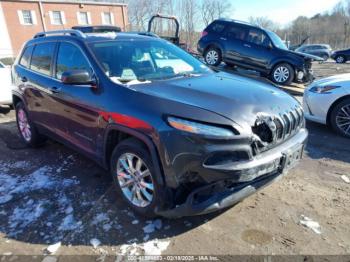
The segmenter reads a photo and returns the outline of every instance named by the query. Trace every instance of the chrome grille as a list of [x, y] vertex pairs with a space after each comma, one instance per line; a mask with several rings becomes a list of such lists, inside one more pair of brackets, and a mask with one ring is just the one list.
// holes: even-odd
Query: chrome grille
[[298, 106], [289, 110], [278, 115], [273, 116], [263, 113], [258, 114], [257, 119], [254, 126], [252, 126], [252, 132], [259, 138], [253, 142], [253, 146], [254, 154], [267, 150], [271, 148], [292, 136], [303, 126], [304, 122], [304, 118], [303, 111], [300, 106]]
[[274, 120], [277, 130], [277, 140], [283, 140], [287, 138], [293, 134], [302, 126], [304, 117], [303, 112], [301, 108], [298, 107], [293, 110], [289, 111], [282, 114]]

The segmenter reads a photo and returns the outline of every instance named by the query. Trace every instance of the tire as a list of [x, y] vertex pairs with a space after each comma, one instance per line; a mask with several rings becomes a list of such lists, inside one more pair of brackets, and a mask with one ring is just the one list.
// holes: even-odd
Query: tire
[[[114, 148], [111, 159], [111, 172], [113, 179], [114, 185], [119, 196], [137, 213], [148, 218], [152, 218], [156, 216], [155, 210], [161, 206], [161, 188], [158, 183], [155, 170], [148, 150], [144, 148], [143, 144], [134, 138], [130, 138], [123, 141]], [[143, 178], [140, 178], [140, 174], [145, 173], [147, 169], [150, 174]], [[137, 163], [140, 158], [142, 162], [138, 171]], [[126, 159], [130, 157], [132, 164], [132, 172], [130, 169], [130, 162]], [[131, 186], [122, 187], [122, 185], [127, 182]], [[135, 189], [134, 198], [132, 193], [133, 189]], [[130, 182], [131, 180], [127, 178], [133, 178], [134, 182]]]
[[326, 54], [325, 54], [321, 56], [324, 61], [322, 62], [326, 62], [329, 58], [330, 57]]
[[18, 102], [15, 107], [16, 111], [16, 118], [17, 126], [20, 136], [22, 140], [27, 146], [32, 147], [37, 147], [43, 145], [46, 140], [46, 137], [42, 135], [38, 132], [36, 127], [32, 121], [31, 121], [27, 112], [22, 102]]
[[346, 59], [343, 55], [339, 55], [335, 57], [335, 58], [336, 63], [343, 64], [341, 63], [346, 63]]
[[222, 55], [221, 51], [217, 48], [213, 47], [209, 47], [205, 52], [204, 55], [204, 59], [205, 63], [211, 66], [219, 66], [222, 61]]
[[346, 99], [335, 105], [335, 106], [332, 110], [330, 116], [330, 123], [334, 131], [339, 134], [348, 138], [350, 138], [350, 98], [346, 98]]
[[281, 85], [289, 85], [294, 79], [294, 74], [295, 76], [294, 70], [292, 66], [286, 63], [282, 63], [275, 66], [270, 75], [271, 80], [275, 83]]

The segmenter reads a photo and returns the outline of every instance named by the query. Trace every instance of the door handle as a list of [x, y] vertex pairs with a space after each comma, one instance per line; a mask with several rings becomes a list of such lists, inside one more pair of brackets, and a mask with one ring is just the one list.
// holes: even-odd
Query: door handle
[[48, 89], [50, 90], [48, 91], [51, 91], [53, 93], [59, 93], [61, 89], [61, 88], [56, 87], [52, 87]]
[[251, 48], [251, 45], [248, 44], [244, 44], [244, 47]]
[[21, 79], [21, 83], [22, 81], [24, 83], [28, 81], [29, 80], [25, 77], [21, 77], [20, 81]]
[[228, 38], [220, 37], [221, 40], [226, 41], [227, 39]]

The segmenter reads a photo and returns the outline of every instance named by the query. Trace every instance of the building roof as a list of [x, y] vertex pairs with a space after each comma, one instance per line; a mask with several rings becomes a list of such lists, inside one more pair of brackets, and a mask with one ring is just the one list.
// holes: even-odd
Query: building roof
[[117, 0], [8, 0], [6, 1], [21, 2], [34, 2], [51, 3], [55, 3], [59, 4], [66, 3], [82, 4], [91, 5], [110, 5], [123, 6], [127, 6], [127, 4], [125, 3], [119, 3], [115, 1]]

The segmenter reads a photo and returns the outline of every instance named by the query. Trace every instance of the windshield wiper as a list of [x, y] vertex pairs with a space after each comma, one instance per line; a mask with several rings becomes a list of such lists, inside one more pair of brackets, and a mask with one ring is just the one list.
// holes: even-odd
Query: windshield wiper
[[199, 74], [192, 73], [186, 72], [182, 72], [184, 73], [179, 73], [165, 77], [161, 78], [164, 79], [170, 79], [182, 77], [188, 78], [191, 77], [196, 77], [201, 75]]

